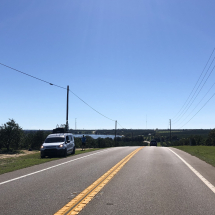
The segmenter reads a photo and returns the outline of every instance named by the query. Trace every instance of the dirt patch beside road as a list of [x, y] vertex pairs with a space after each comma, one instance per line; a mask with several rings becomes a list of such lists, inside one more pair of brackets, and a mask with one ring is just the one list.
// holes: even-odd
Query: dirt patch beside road
[[14, 157], [12, 158], [17, 157], [24, 156], [25, 155], [37, 153], [39, 151], [32, 151], [24, 150], [20, 150], [24, 153], [10, 154], [0, 154], [0, 159], [10, 158]]
[[[22, 153], [12, 154], [0, 154], [0, 159], [11, 158], [12, 158], [18, 157], [30, 154], [33, 154], [38, 152], [40, 151], [35, 151], [21, 150]], [[83, 150], [80, 148], [76, 148], [76, 150]], [[91, 148], [89, 148], [84, 149], [87, 150]]]

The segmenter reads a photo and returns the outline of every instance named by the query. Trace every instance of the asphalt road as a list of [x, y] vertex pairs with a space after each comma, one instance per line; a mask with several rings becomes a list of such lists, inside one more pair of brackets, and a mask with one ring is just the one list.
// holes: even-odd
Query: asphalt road
[[[79, 215], [128, 214], [167, 214], [171, 215], [176, 214], [206, 214], [211, 215], [215, 214], [215, 194], [192, 170], [170, 150], [175, 152], [211, 183], [215, 186], [215, 169], [210, 165], [186, 153], [176, 149], [159, 147], [145, 147], [135, 154], [111, 180], [84, 208]], [[29, 214], [54, 214], [61, 208], [79, 194], [126, 156], [139, 147], [117, 147], [78, 155], [50, 162], [10, 173], [0, 175], [0, 214], [5, 215], [10, 214], [16, 214], [20, 215]]]

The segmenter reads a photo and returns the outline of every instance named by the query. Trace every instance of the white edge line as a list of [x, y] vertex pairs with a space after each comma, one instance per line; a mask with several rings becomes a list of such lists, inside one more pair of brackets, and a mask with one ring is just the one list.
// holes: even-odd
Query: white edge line
[[77, 160], [91, 156], [97, 154], [110, 150], [111, 149], [105, 149], [107, 150], [103, 150], [99, 152], [98, 152], [88, 155], [78, 158], [65, 162], [64, 162], [60, 164], [55, 165], [41, 170], [27, 174], [19, 177], [8, 180], [0, 183], [0, 185], [2, 185], [16, 180], [26, 177], [42, 172], [56, 167], [72, 162]]
[[173, 153], [187, 165], [199, 178], [203, 181], [206, 186], [207, 184], [207, 186], [211, 191], [215, 193], [215, 187], [206, 179], [196, 170], [182, 158], [175, 152], [172, 150], [168, 148], [172, 153]]

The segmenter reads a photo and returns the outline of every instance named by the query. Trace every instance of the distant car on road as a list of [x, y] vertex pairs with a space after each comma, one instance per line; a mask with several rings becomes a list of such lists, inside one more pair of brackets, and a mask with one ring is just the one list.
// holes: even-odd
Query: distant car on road
[[151, 146], [157, 146], [157, 141], [155, 140], [151, 140], [150, 145]]
[[75, 154], [75, 144], [73, 134], [69, 133], [55, 133], [57, 134], [52, 134], [48, 135], [41, 147], [40, 151], [41, 153], [41, 158], [43, 158], [46, 156], [54, 156], [52, 155], [58, 156], [62, 156], [66, 157], [68, 153]]

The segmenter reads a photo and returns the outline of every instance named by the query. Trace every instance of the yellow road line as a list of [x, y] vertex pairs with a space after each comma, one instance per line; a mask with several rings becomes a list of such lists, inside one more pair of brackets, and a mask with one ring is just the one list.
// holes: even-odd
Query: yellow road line
[[56, 213], [55, 214], [55, 215], [59, 215], [72, 214], [70, 215], [78, 214], [94, 197], [117, 173], [135, 154], [143, 148], [144, 147], [140, 147], [132, 152], [118, 163], [113, 167], [109, 170], [92, 184], [82, 192], [76, 197], [73, 199]]

